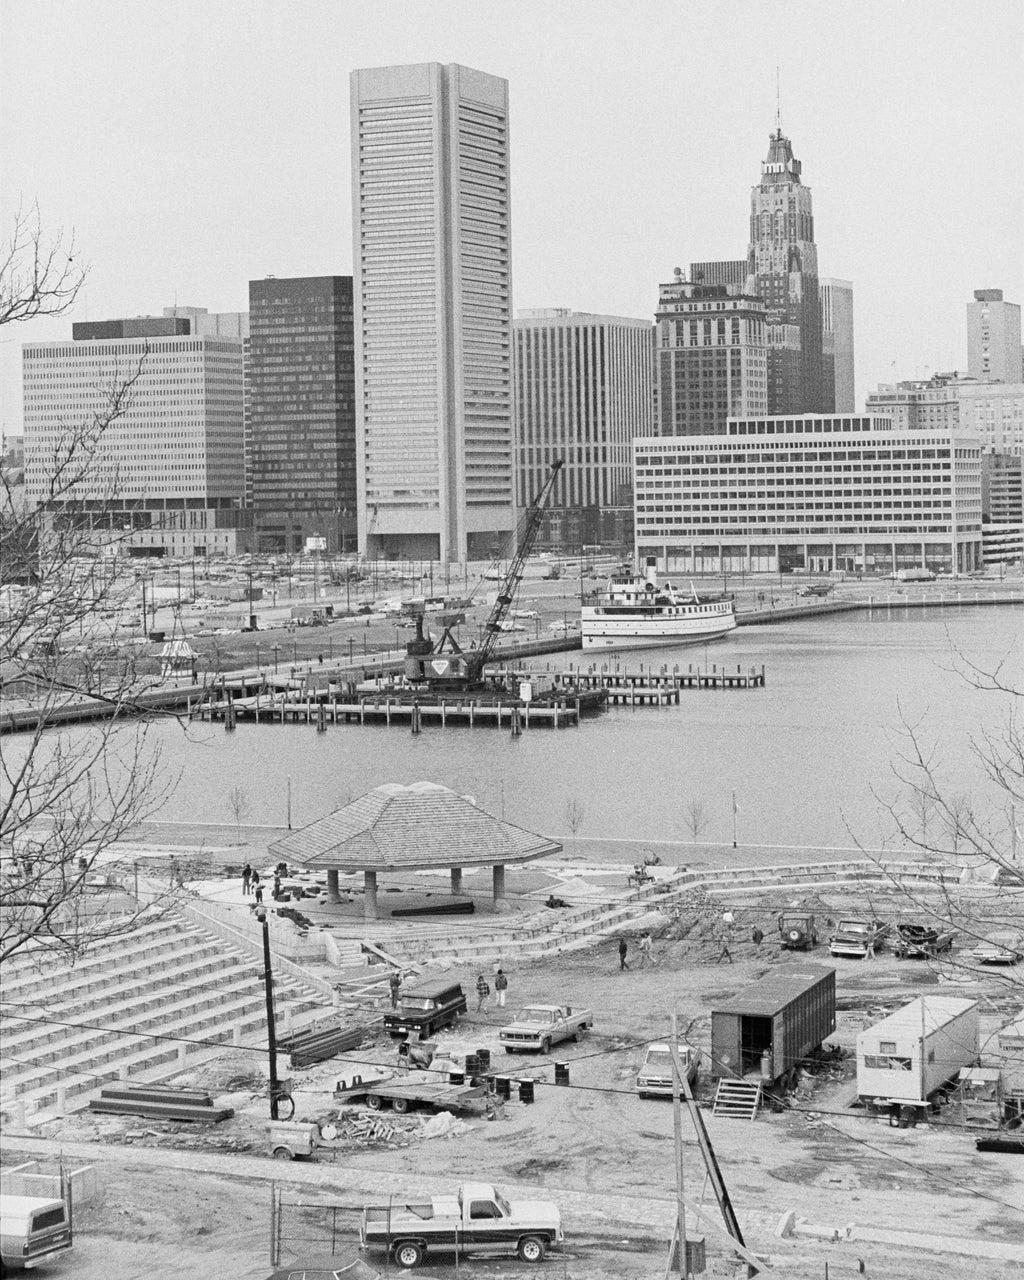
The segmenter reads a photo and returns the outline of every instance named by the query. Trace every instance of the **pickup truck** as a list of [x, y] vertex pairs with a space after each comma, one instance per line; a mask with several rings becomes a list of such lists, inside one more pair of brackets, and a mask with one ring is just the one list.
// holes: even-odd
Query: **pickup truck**
[[500, 1030], [498, 1039], [509, 1054], [522, 1050], [539, 1050], [546, 1054], [554, 1044], [571, 1038], [580, 1041], [593, 1024], [593, 1016], [589, 1010], [574, 1010], [569, 1006], [531, 1005], [520, 1011], [510, 1025]]
[[[669, 1043], [652, 1043], [647, 1048], [644, 1061], [638, 1071], [636, 1079], [637, 1096], [641, 1099], [651, 1097], [672, 1097], [674, 1066]], [[691, 1086], [696, 1082], [700, 1051], [680, 1042], [678, 1049], [681, 1069]]]
[[515, 1253], [524, 1261], [535, 1263], [542, 1261], [550, 1246], [562, 1243], [563, 1236], [558, 1206], [548, 1201], [509, 1203], [492, 1184], [463, 1183], [454, 1196], [436, 1197], [415, 1202], [401, 1202], [397, 1197], [388, 1205], [364, 1207], [360, 1231], [361, 1248], [386, 1251], [402, 1269], [417, 1267], [429, 1251], [457, 1255], [482, 1252]]
[[881, 949], [888, 933], [888, 924], [871, 918], [840, 918], [829, 944], [830, 954], [834, 957], [846, 957], [865, 958], [870, 947], [874, 952]]
[[924, 924], [905, 922], [897, 925], [897, 936], [894, 946], [894, 953], [897, 958], [928, 958], [952, 950], [954, 931]]

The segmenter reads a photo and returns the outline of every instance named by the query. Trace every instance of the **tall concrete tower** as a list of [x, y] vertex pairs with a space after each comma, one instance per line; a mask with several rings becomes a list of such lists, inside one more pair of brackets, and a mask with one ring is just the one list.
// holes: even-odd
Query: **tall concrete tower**
[[351, 78], [352, 119], [359, 542], [366, 554], [449, 561], [489, 557], [514, 527], [514, 486], [508, 116], [507, 81], [457, 64], [428, 63], [353, 71]]
[[979, 380], [1018, 383], [1022, 381], [1021, 306], [1004, 300], [1003, 291], [998, 289], [982, 289], [974, 291], [974, 301], [967, 306], [968, 352], [968, 373]]
[[801, 183], [801, 164], [793, 155], [792, 144], [779, 127], [771, 136], [768, 157], [762, 164], [761, 182], [752, 190], [747, 292], [760, 296], [766, 305], [768, 356], [768, 413], [775, 416], [832, 411], [826, 400], [822, 363], [822, 318], [810, 188]]

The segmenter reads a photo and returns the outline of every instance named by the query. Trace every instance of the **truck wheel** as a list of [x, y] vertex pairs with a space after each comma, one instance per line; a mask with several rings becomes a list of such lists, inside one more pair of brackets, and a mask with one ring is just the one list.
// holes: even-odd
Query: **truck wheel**
[[293, 1158], [293, 1154], [291, 1150], [284, 1146], [279, 1146], [274, 1148], [272, 1154], [274, 1159], [283, 1160], [290, 1160]]
[[395, 1097], [392, 1102], [393, 1110], [397, 1113], [402, 1114], [406, 1113], [409, 1109], [410, 1104], [408, 1099], [399, 1097]]
[[550, 1053], [551, 1047], [551, 1042], [550, 1038], [546, 1037], [541, 1040], [540, 1045], [541, 1053], [546, 1055]]
[[802, 937], [800, 931], [794, 929], [789, 931], [787, 935], [788, 941], [795, 946], [800, 944]]
[[538, 1263], [542, 1261], [546, 1252], [546, 1243], [542, 1238], [535, 1236], [525, 1236], [518, 1242], [517, 1253], [521, 1260], [532, 1263]]
[[574, 1039], [576, 1043], [580, 1043], [583, 1040], [586, 1030], [585, 1026], [578, 1026], [574, 1033]]
[[394, 1255], [396, 1263], [404, 1269], [412, 1269], [420, 1265], [424, 1257], [425, 1251], [421, 1245], [414, 1241], [401, 1241], [394, 1247]]
[[373, 1093], [369, 1093], [366, 1098], [367, 1106], [373, 1110], [380, 1110], [382, 1107], [382, 1100], [381, 1096]]

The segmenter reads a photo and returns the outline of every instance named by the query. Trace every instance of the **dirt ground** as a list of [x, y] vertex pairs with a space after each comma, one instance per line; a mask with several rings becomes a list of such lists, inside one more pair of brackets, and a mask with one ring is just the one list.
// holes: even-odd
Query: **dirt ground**
[[[62, 1152], [66, 1164], [98, 1163], [101, 1195], [76, 1213], [76, 1250], [47, 1274], [79, 1280], [269, 1276], [273, 1230], [283, 1264], [338, 1249], [345, 1261], [354, 1257], [359, 1207], [394, 1195], [437, 1193], [466, 1177], [493, 1180], [514, 1198], [550, 1197], [561, 1205], [567, 1248], [535, 1269], [514, 1259], [428, 1260], [423, 1276], [501, 1277], [534, 1274], [571, 1280], [653, 1280], [664, 1275], [674, 1207], [673, 1113], [670, 1102], [636, 1098], [633, 1079], [645, 1041], [666, 1036], [672, 1009], [692, 1043], [709, 1049], [711, 1007], [767, 971], [808, 958], [838, 967], [838, 1028], [831, 1041], [850, 1051], [858, 1030], [923, 989], [982, 998], [982, 1041], [1021, 1003], [999, 973], [983, 985], [941, 981], [926, 962], [897, 962], [887, 950], [871, 961], [830, 961], [823, 947], [806, 957], [780, 953], [774, 923], [778, 901], [737, 901], [731, 963], [721, 960], [720, 928], [705, 915], [656, 921], [655, 966], [619, 972], [616, 942], [510, 970], [509, 1010], [526, 1001], [559, 1001], [594, 1010], [595, 1030], [580, 1044], [562, 1045], [549, 1057], [501, 1054], [496, 1031], [508, 1018], [493, 1007], [466, 1016], [452, 1040], [467, 1049], [490, 1048], [494, 1070], [539, 1081], [533, 1105], [512, 1101], [496, 1121], [476, 1109], [432, 1137], [423, 1131], [429, 1116], [380, 1113], [376, 1137], [353, 1138], [351, 1117], [370, 1115], [363, 1107], [338, 1110], [331, 1097], [333, 1082], [348, 1069], [341, 1059], [292, 1073], [298, 1118], [335, 1120], [345, 1137], [315, 1162], [280, 1163], [266, 1155], [264, 1062], [259, 1055], [235, 1052], [178, 1080], [208, 1087], [236, 1116], [210, 1130], [86, 1114], [52, 1123], [38, 1140], [6, 1139], [4, 1162]], [[929, 1125], [902, 1131], [852, 1108], [854, 1071], [851, 1054], [801, 1083], [786, 1110], [762, 1112], [753, 1123], [704, 1116], [746, 1243], [789, 1280], [868, 1276], [896, 1280], [997, 1280], [1024, 1275], [1024, 1160], [980, 1152], [950, 1107]], [[682, 1115], [689, 1234], [705, 1235], [710, 1277], [743, 1275], [729, 1251], [689, 1118]], [[837, 1244], [814, 1238], [780, 1239], [775, 1228], [788, 1210], [829, 1233], [854, 1234]], [[396, 1056], [391, 1041], [376, 1036], [343, 1060], [392, 1065]], [[837, 890], [804, 903], [832, 918], [855, 899]], [[554, 1085], [553, 1061], [569, 1064], [569, 1087]], [[697, 1097], [709, 1102], [714, 1085], [702, 1072]], [[857, 1230], [892, 1233], [888, 1242], [860, 1238]], [[469, 993], [477, 971], [454, 970]], [[759, 948], [749, 941], [754, 924], [766, 934]], [[272, 1228], [271, 1203], [280, 1201], [276, 1228]], [[708, 1212], [697, 1226], [693, 1205]]]

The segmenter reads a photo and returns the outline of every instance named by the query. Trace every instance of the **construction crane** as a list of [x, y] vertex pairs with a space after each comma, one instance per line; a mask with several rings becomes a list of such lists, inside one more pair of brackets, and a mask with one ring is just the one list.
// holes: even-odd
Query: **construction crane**
[[521, 521], [516, 549], [483, 629], [480, 647], [468, 652], [463, 651], [452, 633], [453, 626], [464, 619], [464, 614], [442, 615], [440, 620], [444, 630], [436, 647], [424, 637], [422, 613], [416, 617], [417, 635], [407, 646], [406, 677], [413, 682], [424, 681], [433, 686], [462, 690], [479, 685], [518, 589], [526, 562], [536, 541], [542, 519], [544, 505], [552, 490], [563, 464], [561, 459], [552, 463], [544, 485], [527, 509]]

